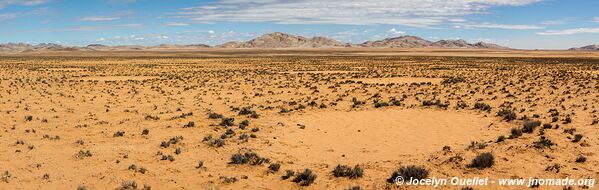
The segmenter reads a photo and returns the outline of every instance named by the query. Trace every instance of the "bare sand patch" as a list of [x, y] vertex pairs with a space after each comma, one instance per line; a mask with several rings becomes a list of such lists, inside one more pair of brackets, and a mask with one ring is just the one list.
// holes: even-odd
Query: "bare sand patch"
[[[343, 111], [332, 111], [289, 116], [286, 120], [286, 127], [278, 136], [279, 142], [273, 146], [273, 150], [278, 151], [285, 155], [295, 158], [300, 162], [308, 161], [314, 163], [331, 163], [349, 161], [358, 163], [394, 160], [410, 155], [426, 154], [442, 150], [443, 146], [448, 145], [453, 147], [458, 145], [463, 146], [469, 144], [472, 140], [485, 139], [498, 135], [500, 130], [490, 126], [494, 119], [468, 113], [428, 109], [410, 109], [408, 110], [375, 110], [347, 112]], [[302, 130], [298, 124], [306, 126]]]
[[384, 84], [397, 83], [401, 84], [402, 83], [429, 83], [427, 82], [435, 83], [439, 83], [444, 79], [440, 78], [435, 78], [415, 77], [392, 77], [388, 78], [374, 78], [354, 79], [350, 79], [356, 81], [360, 81], [364, 83], [379, 84]]
[[80, 77], [75, 79], [76, 80], [95, 81], [129, 81], [127, 80], [139, 81], [155, 79], [159, 78], [160, 77], [152, 76], [88, 76], [84, 77]]

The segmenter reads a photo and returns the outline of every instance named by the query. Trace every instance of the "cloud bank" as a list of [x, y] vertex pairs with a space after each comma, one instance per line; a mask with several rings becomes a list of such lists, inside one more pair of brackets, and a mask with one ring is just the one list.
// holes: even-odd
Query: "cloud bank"
[[493, 7], [504, 6], [520, 6], [535, 3], [542, 0], [450, 0], [446, 1], [432, 0], [399, 0], [391, 1], [369, 0], [330, 0], [324, 1], [316, 0], [221, 0], [214, 3], [207, 3], [200, 6], [184, 8], [178, 14], [182, 17], [188, 18], [196, 22], [205, 23], [228, 22], [268, 22], [282, 24], [335, 24], [358, 25], [393, 24], [416, 27], [428, 27], [438, 25], [442, 23], [461, 19], [460, 17], [473, 14], [483, 13]]

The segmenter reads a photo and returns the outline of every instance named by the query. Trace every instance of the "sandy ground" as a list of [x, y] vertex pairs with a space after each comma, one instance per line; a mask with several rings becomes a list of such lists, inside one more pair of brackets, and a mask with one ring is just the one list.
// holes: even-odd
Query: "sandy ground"
[[[415, 164], [429, 171], [428, 178], [472, 177], [507, 178], [556, 178], [595, 179], [599, 178], [598, 155], [599, 59], [592, 58], [594, 54], [533, 52], [511, 52], [406, 52], [425, 56], [409, 56], [396, 52], [323, 52], [307, 55], [302, 51], [283, 51], [258, 57], [259, 52], [244, 52], [240, 56], [224, 51], [207, 55], [182, 52], [137, 53], [125, 52], [72, 55], [51, 54], [5, 55], [0, 60], [0, 189], [132, 189], [134, 181], [137, 188], [166, 189], [347, 189], [358, 186], [362, 189], [427, 189], [431, 187], [406, 187], [387, 182], [394, 170]], [[306, 187], [282, 177], [287, 170], [299, 172], [311, 169], [317, 178]], [[339, 164], [362, 167], [363, 174], [360, 178], [335, 177], [332, 170]], [[234, 153], [256, 152], [262, 162], [231, 164]], [[494, 157], [494, 165], [484, 168], [471, 167], [471, 162], [478, 155], [490, 152]], [[525, 129], [523, 124], [533, 121], [544, 124], [513, 138], [509, 138], [512, 129]], [[527, 189], [522, 187], [471, 186], [475, 189]], [[507, 120], [499, 114], [500, 110], [510, 110], [514, 118]], [[470, 185], [456, 186], [447, 185], [437, 188], [460, 189]], [[475, 53], [500, 56], [463, 56]], [[268, 170], [275, 164], [280, 164], [279, 170]], [[588, 188], [582, 185], [571, 185], [573, 189]], [[542, 189], [563, 189], [560, 187], [542, 187]], [[489, 109], [480, 109], [481, 104], [489, 105]], [[501, 134], [507, 139], [498, 142]], [[576, 162], [582, 155], [586, 160]]]

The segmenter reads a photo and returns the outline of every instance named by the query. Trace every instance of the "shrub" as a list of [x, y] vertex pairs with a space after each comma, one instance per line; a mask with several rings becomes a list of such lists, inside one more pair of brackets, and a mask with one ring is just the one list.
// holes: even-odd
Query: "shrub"
[[5, 171], [2, 175], [1, 180], [6, 183], [9, 183], [9, 179], [11, 178], [11, 174], [7, 171]]
[[295, 174], [296, 173], [292, 170], [286, 170], [285, 173], [286, 174], [280, 177], [284, 180], [285, 180], [290, 178], [294, 176]]
[[461, 101], [458, 101], [456, 105], [456, 109], [463, 109], [468, 107], [468, 104], [466, 102], [459, 100]]
[[91, 157], [92, 155], [91, 151], [89, 150], [81, 150], [76, 154], [75, 158], [76, 156], [76, 159], [82, 159], [86, 157]]
[[576, 159], [575, 162], [578, 163], [582, 163], [586, 162], [587, 158], [583, 155], [579, 155]]
[[245, 107], [241, 108], [238, 114], [239, 115], [250, 115], [256, 112], [252, 110], [252, 107], [248, 106], [249, 107]]
[[230, 118], [224, 117], [221, 119], [221, 123], [219, 125], [224, 127], [233, 126], [234, 124], [234, 118]]
[[344, 165], [337, 165], [333, 171], [333, 175], [336, 177], [341, 177], [348, 176], [351, 171], [351, 167]]
[[541, 125], [541, 123], [540, 121], [536, 121], [526, 120], [525, 122], [524, 120], [522, 132], [529, 133], [535, 132], [534, 131], [534, 129], [539, 126]]
[[162, 155], [161, 158], [161, 160], [167, 160], [172, 162], [176, 159], [172, 156], [170, 155]]
[[351, 166], [343, 165], [337, 165], [333, 171], [333, 175], [336, 177], [348, 177], [351, 179], [355, 178], [359, 178], [363, 176], [363, 169], [357, 165], [353, 168], [349, 167]]
[[357, 178], [361, 178], [364, 174], [364, 172], [362, 168], [358, 165], [356, 165], [353, 169], [350, 176], [348, 177], [351, 179]]
[[114, 133], [113, 136], [114, 137], [123, 137], [125, 133], [124, 131], [118, 131]]
[[243, 142], [247, 142], [250, 137], [249, 136], [247, 133], [241, 133], [239, 136], [239, 140], [241, 140]]
[[322, 102], [319, 106], [320, 110], [321, 109], [327, 108], [327, 105], [323, 103]]
[[149, 131], [150, 133], [149, 129], [145, 128], [144, 130], [143, 128], [141, 135], [149, 135]]
[[451, 151], [451, 147], [447, 145], [446, 145], [441, 149], [445, 152], [450, 152]]
[[231, 156], [229, 164], [242, 164], [259, 165], [265, 162], [269, 162], [270, 161], [266, 158], [262, 158], [255, 153], [250, 151], [248, 151], [243, 154], [237, 153]]
[[216, 113], [212, 112], [210, 114], [209, 112], [208, 118], [211, 119], [216, 119], [223, 118], [223, 115], [221, 114]]
[[515, 120], [517, 118], [516, 113], [510, 108], [512, 107], [502, 107], [500, 111], [497, 112], [497, 116], [503, 117], [504, 120], [509, 121]]
[[271, 164], [270, 164], [268, 168], [270, 170], [268, 171], [273, 173], [279, 171], [280, 167], [280, 164], [278, 163], [273, 163]]
[[224, 139], [232, 137], [236, 134], [235, 133], [232, 129], [228, 129], [221, 135], [221, 139]]
[[188, 122], [188, 123], [183, 126], [183, 128], [188, 128], [195, 127], [195, 122], [191, 121]]
[[423, 100], [422, 103], [423, 106], [431, 106], [436, 105], [437, 102], [434, 100]]
[[552, 124], [548, 123], [544, 123], [546, 124], [543, 124], [543, 128], [546, 129], [551, 129], [552, 128]]
[[575, 138], [571, 141], [575, 143], [580, 141], [581, 139], [582, 141], [583, 135], [579, 134], [577, 134], [573, 137]]
[[570, 116], [568, 114], [564, 120], [563, 119], [563, 124], [568, 124], [572, 122], [572, 120]]
[[204, 167], [204, 163], [202, 160], [198, 161], [197, 167], [196, 165], [195, 167], [196, 169], [200, 169]]
[[500, 135], [497, 140], [496, 142], [498, 143], [501, 142], [505, 141], [505, 136], [504, 135]]
[[576, 129], [574, 128], [567, 128], [569, 129], [564, 129], [563, 132], [566, 133], [571, 134], [569, 135], [574, 135], [574, 132], [576, 132]]
[[220, 181], [221, 179], [222, 183], [234, 183], [238, 181], [239, 180], [235, 177], [232, 177], [220, 176]]
[[559, 119], [559, 117], [557, 116], [553, 116], [552, 118], [552, 122], [557, 122]]
[[145, 120], [159, 120], [161, 119], [157, 116], [147, 115], [145, 116]]
[[297, 175], [296, 176], [293, 180], [293, 182], [297, 183], [301, 186], [308, 186], [314, 182], [317, 176], [314, 174], [313, 174], [312, 170], [308, 169], [305, 169], [305, 170]]
[[471, 142], [467, 149], [483, 149], [488, 145], [485, 142], [473, 141], [471, 141]]
[[559, 173], [561, 169], [562, 166], [560, 164], [556, 163], [554, 164], [549, 166], [544, 170], [547, 171], [552, 171], [556, 173]]
[[365, 104], [365, 103], [364, 101], [360, 101], [355, 97], [353, 97], [352, 100], [352, 108], [356, 108], [360, 106], [361, 105]]
[[545, 148], [550, 147], [556, 144], [554, 143], [550, 140], [544, 136], [541, 136], [538, 141], [533, 142], [534, 147], [537, 148]]
[[486, 168], [491, 167], [494, 165], [494, 158], [493, 154], [489, 152], [490, 153], [484, 153], [480, 154], [474, 158], [469, 166], [469, 167], [473, 167], [477, 168], [482, 169]]
[[464, 82], [466, 82], [465, 78], [461, 77], [451, 77], [446, 79], [445, 79], [440, 83], [445, 84], [454, 84]]
[[485, 111], [490, 112], [492, 108], [491, 106], [485, 103], [481, 102], [477, 102], [474, 104], [474, 108], [477, 109], [482, 110], [480, 111]]
[[361, 190], [363, 189], [359, 186], [354, 186], [352, 187], [351, 187], [347, 190]]
[[510, 136], [510, 139], [514, 139], [519, 137], [522, 136], [522, 129], [518, 128], [512, 128]]
[[394, 183], [396, 178], [400, 176], [405, 180], [418, 179], [416, 180], [425, 179], [428, 177], [429, 171], [425, 167], [421, 166], [410, 165], [410, 166], [405, 167], [405, 166], [400, 168], [400, 169], [393, 172], [390, 178], [386, 179], [388, 183]]
[[240, 129], [244, 129], [248, 126], [249, 126], [250, 123], [249, 120], [242, 120], [244, 121], [240, 122], [239, 127]]
[[226, 144], [225, 141], [225, 140], [218, 138], [216, 139], [212, 139], [208, 141], [206, 141], [206, 144], [210, 146], [210, 147], [214, 147], [216, 148], [224, 146]]
[[389, 103], [385, 102], [381, 102], [377, 100], [377, 101], [374, 102], [374, 107], [377, 108], [385, 107], [389, 106]]
[[167, 148], [171, 145], [172, 145], [176, 144], [182, 140], [183, 140], [183, 137], [181, 136], [176, 136], [171, 138], [167, 141], [162, 141], [160, 146], [163, 148]]
[[122, 182], [120, 187], [116, 189], [121, 190], [136, 190], [137, 188], [137, 183], [134, 181], [126, 181]]

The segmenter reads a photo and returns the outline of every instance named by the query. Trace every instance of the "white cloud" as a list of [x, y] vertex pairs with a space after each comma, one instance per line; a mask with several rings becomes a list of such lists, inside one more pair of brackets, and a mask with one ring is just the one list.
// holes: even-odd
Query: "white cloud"
[[43, 31], [50, 32], [64, 32], [83, 31], [81, 32], [90, 31], [99, 31], [115, 29], [134, 28], [139, 28], [144, 26], [141, 24], [136, 23], [132, 23], [130, 24], [123, 24], [113, 25], [93, 26], [82, 26], [67, 28], [57, 29], [45, 30]]
[[110, 21], [122, 19], [120, 17], [106, 16], [92, 16], [88, 17], [83, 17], [78, 20], [85, 21]]
[[135, 13], [132, 11], [125, 11], [121, 12], [118, 12], [111, 15], [97, 15], [82, 17], [77, 20], [84, 21], [90, 21], [94, 22], [105, 21], [110, 21], [119, 20], [127, 18], [132, 18], [132, 15]]
[[599, 22], [599, 17], [595, 17], [594, 19], [593, 17], [593, 22]]
[[481, 23], [477, 24], [458, 24], [453, 27], [458, 29], [462, 28], [471, 29], [494, 29], [513, 30], [528, 30], [539, 29], [543, 29], [544, 27], [533, 25], [519, 25], [505, 24], [485, 23]]
[[191, 24], [187, 23], [172, 22], [171, 23], [167, 23], [166, 26], [188, 26]]
[[563, 18], [565, 19], [551, 20], [544, 21], [540, 24], [545, 25], [560, 25], [567, 24], [573, 21], [575, 19], [571, 18]]
[[10, 5], [22, 5], [29, 6], [43, 4], [48, 2], [48, 0], [0, 0], [0, 8], [3, 8]]
[[535, 34], [542, 35], [565, 35], [584, 34], [592, 34], [599, 33], [599, 28], [577, 28], [573, 29], [557, 30], [550, 30], [542, 32], [538, 32]]
[[94, 42], [109, 45], [148, 45], [171, 44], [205, 44], [216, 45], [231, 41], [245, 41], [256, 36], [252, 33], [230, 31], [219, 33], [211, 33], [208, 31], [183, 31], [175, 34], [139, 34], [124, 36], [115, 36], [99, 38]]
[[221, 0], [215, 3], [208, 3], [202, 6], [184, 8], [177, 14], [197, 22], [207, 23], [224, 22], [267, 22], [283, 24], [335, 24], [358, 25], [393, 24], [418, 27], [428, 27], [454, 21], [465, 21], [460, 17], [478, 13], [485, 13], [489, 8], [500, 6], [520, 6], [535, 3], [542, 0], [453, 0], [449, 1], [427, 0], [399, 0], [391, 1], [369, 0], [352, 1], [342, 0], [297, 0], [293, 1], [281, 0]]
[[18, 14], [16, 13], [2, 13], [4, 14], [0, 14], [0, 21], [3, 21], [13, 19], [18, 17]]
[[396, 35], [402, 35], [406, 33], [405, 31], [401, 31], [397, 30], [394, 28], [391, 29], [387, 32], [389, 32]]
[[4, 21], [18, 18], [23, 17], [35, 15], [42, 15], [47, 13], [48, 12], [47, 9], [40, 8], [42, 9], [36, 9], [31, 11], [25, 12], [20, 12], [4, 13], [0, 13], [0, 22]]

